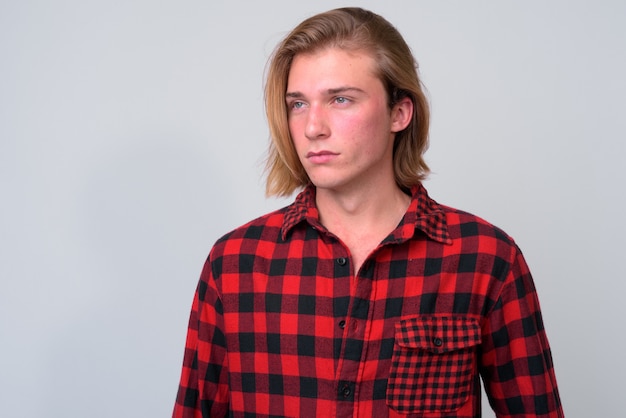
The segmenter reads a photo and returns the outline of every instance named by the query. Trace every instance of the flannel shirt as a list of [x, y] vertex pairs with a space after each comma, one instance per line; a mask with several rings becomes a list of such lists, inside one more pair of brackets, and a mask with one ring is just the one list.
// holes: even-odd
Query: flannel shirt
[[181, 377], [173, 417], [303, 417], [326, 416], [349, 417], [481, 417], [481, 375], [491, 404], [498, 417], [563, 417], [548, 341], [545, 333], [534, 283], [519, 248], [503, 231], [470, 214], [437, 204], [420, 184], [412, 189], [412, 201], [400, 224], [367, 258], [358, 272], [353, 271], [349, 249], [320, 223], [312, 185], [301, 192], [291, 205], [255, 220], [218, 239], [203, 269], [191, 311]]

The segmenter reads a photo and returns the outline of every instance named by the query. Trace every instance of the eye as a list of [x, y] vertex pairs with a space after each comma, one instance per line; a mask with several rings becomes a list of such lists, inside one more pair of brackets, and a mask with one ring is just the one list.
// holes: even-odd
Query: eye
[[345, 104], [349, 102], [350, 100], [348, 98], [341, 96], [335, 98], [335, 102], [339, 104]]
[[290, 103], [289, 102], [288, 107], [293, 110], [297, 110], [302, 108], [304, 107], [304, 103], [300, 101], [294, 101]]

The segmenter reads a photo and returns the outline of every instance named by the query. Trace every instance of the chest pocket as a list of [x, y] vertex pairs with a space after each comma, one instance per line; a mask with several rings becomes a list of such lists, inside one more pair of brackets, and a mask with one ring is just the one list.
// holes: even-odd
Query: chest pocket
[[387, 390], [387, 405], [400, 413], [418, 413], [454, 411], [467, 402], [472, 391], [472, 383], [477, 372], [476, 349], [481, 340], [479, 323], [474, 318], [425, 316], [406, 319], [396, 323], [394, 348]]

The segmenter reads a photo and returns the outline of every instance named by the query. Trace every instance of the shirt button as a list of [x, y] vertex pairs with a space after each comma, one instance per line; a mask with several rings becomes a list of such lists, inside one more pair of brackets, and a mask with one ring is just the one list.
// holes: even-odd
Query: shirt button
[[342, 257], [341, 257], [336, 260], [337, 262], [340, 266], [344, 266], [347, 262], [346, 258]]
[[437, 347], [441, 347], [443, 344], [443, 340], [437, 337], [433, 339], [433, 344]]
[[340, 325], [338, 326], [342, 329], [344, 329], [346, 324], [345, 320], [341, 320], [338, 325]]
[[346, 386], [345, 385], [342, 391], [344, 397], [349, 397], [351, 393], [351, 391], [350, 387]]

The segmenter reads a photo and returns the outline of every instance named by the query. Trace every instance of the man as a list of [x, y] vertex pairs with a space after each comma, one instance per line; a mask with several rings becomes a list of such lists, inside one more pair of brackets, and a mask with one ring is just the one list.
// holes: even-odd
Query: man
[[439, 204], [429, 198], [421, 183], [429, 169], [422, 158], [427, 144], [429, 113], [412, 54], [400, 34], [382, 17], [361, 9], [347, 7], [314, 16], [301, 23], [280, 43], [270, 61], [266, 90], [266, 106], [272, 139], [269, 152], [267, 188], [268, 195], [288, 195], [301, 189], [293, 204], [255, 220], [225, 235], [215, 244], [205, 265], [192, 307], [180, 386], [173, 417], [275, 417], [342, 416], [377, 417], [480, 417], [480, 375], [498, 417], [563, 417], [552, 362], [533, 282], [520, 251], [508, 235], [478, 217]]

